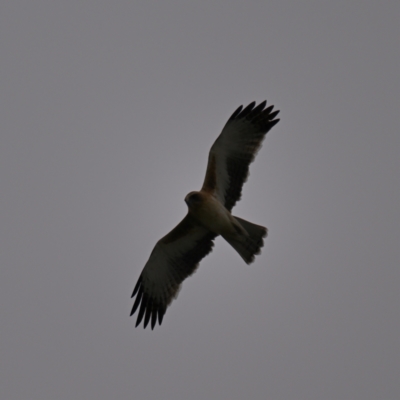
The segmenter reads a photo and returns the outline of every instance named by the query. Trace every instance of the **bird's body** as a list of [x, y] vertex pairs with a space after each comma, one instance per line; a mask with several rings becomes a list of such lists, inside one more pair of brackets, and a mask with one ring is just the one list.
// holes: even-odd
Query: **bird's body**
[[[266, 235], [267, 229], [263, 227], [256, 225], [233, 216], [214, 195], [202, 190], [199, 192], [192, 192], [187, 195], [185, 199], [189, 209], [189, 215], [193, 216], [197, 223], [216, 235], [221, 235], [239, 254], [243, 258], [246, 263], [251, 263], [254, 259], [254, 255], [258, 253], [263, 244], [263, 239]], [[246, 231], [245, 225], [250, 232]]]
[[261, 145], [265, 135], [280, 119], [274, 119], [279, 111], [272, 112], [273, 105], [265, 109], [266, 100], [257, 106], [253, 102], [244, 109], [240, 106], [230, 118], [210, 150], [205, 180], [200, 191], [191, 192], [184, 198], [189, 210], [186, 217], [168, 234], [158, 241], [136, 284], [132, 297], [136, 296], [131, 315], [138, 309], [137, 327], [144, 317], [144, 328], [151, 321], [152, 330], [157, 322], [161, 323], [167, 307], [177, 295], [182, 281], [196, 270], [200, 260], [212, 250], [215, 237], [220, 235], [236, 250], [246, 263], [251, 264], [263, 245], [263, 239], [267, 234], [267, 229], [232, 215], [231, 210], [240, 197], [243, 184], [247, 178], [249, 167]]
[[[220, 202], [214, 195], [201, 191], [199, 192], [192, 192], [187, 195], [185, 199], [189, 209], [189, 213], [195, 218], [197, 222], [205, 228], [214, 233], [222, 236], [235, 234], [237, 231], [234, 227], [238, 225], [233, 218], [231, 214]], [[190, 201], [191, 196], [199, 199], [199, 201]]]

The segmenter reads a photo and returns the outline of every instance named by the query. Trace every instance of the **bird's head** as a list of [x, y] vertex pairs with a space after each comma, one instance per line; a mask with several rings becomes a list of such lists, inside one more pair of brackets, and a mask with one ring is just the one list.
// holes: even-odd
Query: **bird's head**
[[186, 195], [185, 200], [186, 203], [189, 208], [195, 207], [200, 205], [202, 201], [202, 196], [200, 192], [193, 191]]

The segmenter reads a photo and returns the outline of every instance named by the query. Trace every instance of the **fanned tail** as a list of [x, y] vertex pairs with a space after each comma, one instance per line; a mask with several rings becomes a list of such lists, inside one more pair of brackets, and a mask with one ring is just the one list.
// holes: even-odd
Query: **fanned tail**
[[238, 217], [234, 217], [246, 231], [248, 234], [248, 236], [243, 235], [239, 235], [234, 237], [224, 237], [228, 242], [239, 254], [248, 265], [253, 262], [256, 255], [260, 254], [262, 248], [264, 244], [263, 238], [267, 236], [268, 231], [265, 227], [251, 223]]

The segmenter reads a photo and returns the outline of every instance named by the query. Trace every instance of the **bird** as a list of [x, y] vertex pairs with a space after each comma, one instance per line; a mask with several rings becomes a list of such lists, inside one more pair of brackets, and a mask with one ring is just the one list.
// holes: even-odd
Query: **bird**
[[241, 198], [242, 188], [249, 174], [249, 167], [261, 146], [266, 133], [280, 121], [276, 117], [280, 110], [273, 111], [274, 105], [266, 108], [267, 102], [263, 101], [257, 105], [254, 101], [244, 108], [240, 105], [228, 120], [209, 151], [207, 168], [203, 185], [200, 191], [191, 191], [184, 199], [188, 209], [187, 214], [179, 224], [157, 242], [137, 281], [131, 297], [135, 299], [131, 312], [131, 316], [139, 309], [135, 327], [139, 326], [142, 321], [145, 329], [150, 322], [152, 331], [157, 322], [161, 325], [167, 308], [177, 296], [183, 281], [195, 272], [201, 260], [212, 251], [215, 237], [221, 236], [230, 244], [247, 264], [253, 263], [256, 254], [260, 254], [268, 229], [232, 215], [231, 210]]

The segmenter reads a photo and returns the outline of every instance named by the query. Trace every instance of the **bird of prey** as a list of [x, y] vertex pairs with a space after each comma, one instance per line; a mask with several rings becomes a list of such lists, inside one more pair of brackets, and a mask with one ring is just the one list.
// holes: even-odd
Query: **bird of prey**
[[266, 108], [266, 100], [256, 106], [254, 101], [246, 107], [240, 106], [230, 117], [219, 136], [210, 149], [205, 179], [201, 190], [191, 192], [184, 198], [188, 208], [188, 214], [172, 231], [158, 241], [144, 267], [133, 291], [132, 298], [136, 296], [131, 313], [132, 316], [139, 308], [136, 327], [144, 320], [144, 329], [150, 321], [152, 330], [157, 322], [161, 325], [166, 310], [172, 300], [176, 298], [182, 282], [196, 270], [201, 259], [211, 252], [216, 237], [220, 235], [235, 249], [247, 264], [254, 262], [254, 256], [259, 253], [264, 243], [263, 239], [267, 234], [267, 229], [232, 215], [231, 210], [241, 197], [242, 187], [247, 178], [250, 164], [254, 159], [266, 134], [280, 120], [275, 118], [280, 111], [273, 111], [273, 105]]

